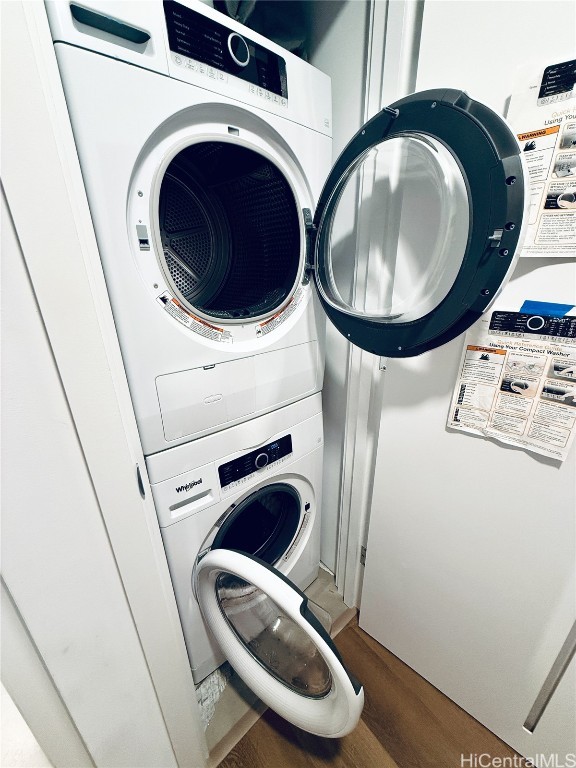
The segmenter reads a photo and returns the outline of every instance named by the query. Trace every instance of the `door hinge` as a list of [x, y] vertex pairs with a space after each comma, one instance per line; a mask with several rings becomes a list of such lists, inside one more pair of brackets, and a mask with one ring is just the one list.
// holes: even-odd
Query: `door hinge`
[[490, 243], [490, 248], [499, 248], [500, 244], [503, 234], [503, 229], [495, 229], [492, 235], [487, 238]]
[[306, 236], [306, 255], [305, 268], [306, 272], [313, 272], [315, 269], [315, 262], [314, 258], [317, 230], [314, 224], [312, 214], [310, 209], [304, 207], [303, 213]]
[[365, 546], [361, 546], [360, 553], [360, 564], [365, 567], [366, 555], [366, 548]]

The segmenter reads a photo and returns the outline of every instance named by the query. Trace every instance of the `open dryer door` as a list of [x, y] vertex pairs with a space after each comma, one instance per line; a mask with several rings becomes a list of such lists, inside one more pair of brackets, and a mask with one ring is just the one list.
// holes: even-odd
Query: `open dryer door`
[[489, 108], [469, 98], [465, 92], [445, 89], [416, 93], [393, 104], [368, 121], [344, 149], [325, 185], [310, 229], [314, 276], [323, 307], [337, 329], [355, 345], [381, 356], [400, 357], [413, 356], [441, 345], [463, 332], [486, 310], [508, 278], [520, 245], [527, 183], [519, 146], [507, 123]]
[[350, 732], [358, 722], [364, 703], [363, 688], [346, 670], [336, 648], [327, 633], [309, 607], [307, 597], [278, 571], [254, 557], [234, 550], [213, 549], [197, 564], [195, 573], [197, 597], [206, 623], [213, 633], [221, 649], [236, 671], [262, 701], [291, 723], [311, 733], [326, 737], [341, 737]]

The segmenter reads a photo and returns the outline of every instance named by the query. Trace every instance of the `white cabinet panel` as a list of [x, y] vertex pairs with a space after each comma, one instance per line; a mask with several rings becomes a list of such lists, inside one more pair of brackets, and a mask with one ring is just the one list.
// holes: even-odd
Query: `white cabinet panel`
[[[2, 181], [25, 260], [19, 271], [12, 264], [16, 243], [5, 248], [8, 278], [3, 283], [5, 320], [2, 331], [12, 339], [3, 346], [3, 361], [12, 380], [4, 386], [6, 428], [3, 435], [4, 486], [3, 522], [4, 576], [22, 617], [82, 739], [98, 764], [204, 765], [205, 746], [189, 666], [151, 498], [141, 499], [136, 480], [136, 464], [144, 465], [66, 107], [43, 3], [14, 2], [2, 8], [3, 74]], [[19, 680], [10, 690], [19, 707], [26, 686]], [[35, 716], [41, 716], [42, 700], [30, 697]], [[15, 295], [14, 280], [27, 287]], [[7, 224], [1, 233], [15, 240]], [[43, 748], [42, 734], [32, 728]]]
[[[576, 752], [576, 708], [574, 661], [532, 736], [521, 727], [576, 617], [576, 577], [575, 478], [574, 453], [564, 465], [476, 437], [445, 431], [445, 421], [462, 345], [461, 339], [419, 358], [391, 363], [386, 378], [361, 612], [361, 626], [488, 727], [524, 754], [555, 751]], [[543, 299], [564, 298], [554, 285], [565, 286], [564, 300], [576, 281], [576, 266], [568, 263], [532, 270], [536, 262], [523, 261], [524, 274], [515, 280], [503, 297], [536, 296]]]
[[95, 764], [103, 767], [176, 765], [173, 752], [122, 585], [90, 477], [12, 223], [2, 197], [3, 281], [2, 323], [3, 331], [3, 461], [2, 574], [21, 616], [49, 673]]
[[[522, 726], [576, 617], [576, 452], [563, 464], [476, 437], [447, 432], [445, 424], [463, 343], [463, 338], [413, 360], [392, 361], [386, 374], [361, 612], [362, 627], [521, 753], [529, 756], [559, 754], [557, 765], [576, 750], [576, 660], [571, 662], [533, 735]], [[525, 63], [536, 43], [538, 60], [573, 55], [576, 6], [569, 3], [545, 2], [442, 2], [425, 2], [417, 82], [418, 90], [436, 86], [461, 87], [502, 113], [510, 94], [516, 64]], [[523, 259], [498, 305], [518, 309], [524, 299], [576, 303], [576, 266], [573, 261]]]

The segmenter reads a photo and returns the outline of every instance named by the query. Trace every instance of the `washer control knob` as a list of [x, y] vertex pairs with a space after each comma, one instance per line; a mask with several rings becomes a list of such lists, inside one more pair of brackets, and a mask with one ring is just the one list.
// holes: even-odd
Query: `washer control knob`
[[527, 320], [527, 326], [530, 330], [535, 331], [541, 330], [546, 324], [544, 318], [540, 316], [534, 315]]
[[250, 60], [250, 52], [247, 44], [243, 37], [234, 32], [229, 35], [228, 40], [228, 50], [233, 61], [238, 67], [243, 68], [247, 66]]
[[257, 455], [254, 462], [257, 469], [263, 468], [269, 463], [269, 459], [268, 454], [263, 452]]

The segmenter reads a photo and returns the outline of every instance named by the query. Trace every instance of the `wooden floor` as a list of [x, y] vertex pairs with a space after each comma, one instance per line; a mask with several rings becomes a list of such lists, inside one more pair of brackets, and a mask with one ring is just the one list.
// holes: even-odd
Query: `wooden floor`
[[361, 722], [352, 734], [340, 739], [326, 739], [310, 735], [291, 725], [269, 710], [220, 764], [219, 768], [317, 768], [322, 765], [337, 768], [459, 768], [472, 765], [461, 760], [475, 754], [488, 754], [492, 757], [510, 758], [503, 765], [528, 766], [506, 745], [450, 700], [362, 631], [354, 621], [344, 629], [336, 639], [336, 643], [349, 669], [364, 684], [366, 700]]

